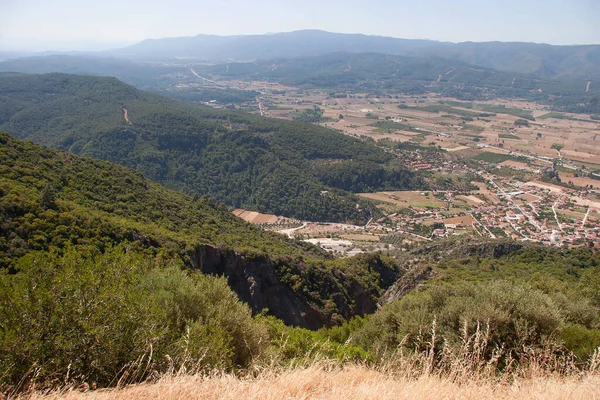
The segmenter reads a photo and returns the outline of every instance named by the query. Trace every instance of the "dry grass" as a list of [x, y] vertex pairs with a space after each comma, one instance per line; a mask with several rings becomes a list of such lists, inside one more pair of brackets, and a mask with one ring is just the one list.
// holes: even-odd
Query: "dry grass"
[[252, 378], [242, 378], [227, 374], [208, 376], [178, 376], [161, 378], [158, 382], [131, 386], [123, 389], [89, 392], [69, 391], [45, 396], [38, 394], [27, 397], [31, 399], [146, 399], [150, 398], [171, 399], [316, 399], [498, 399], [593, 399], [600, 398], [600, 376], [596, 374], [568, 378], [553, 376], [517, 379], [510, 383], [501, 383], [485, 380], [454, 381], [450, 379], [426, 375], [413, 379], [368, 368], [364, 366], [329, 367], [323, 364], [277, 372], [268, 370]]
[[436, 353], [432, 345], [438, 339], [435, 319], [432, 325], [429, 347], [421, 353], [404, 353], [401, 347], [372, 367], [362, 364], [349, 363], [345, 365], [338, 360], [326, 360], [317, 355], [286, 368], [276, 364], [264, 366], [255, 365], [244, 375], [221, 372], [189, 374], [184, 366], [178, 372], [173, 369], [155, 381], [108, 389], [89, 391], [73, 386], [48, 392], [32, 391], [21, 394], [20, 398], [30, 400], [67, 399], [146, 399], [150, 398], [171, 399], [261, 399], [473, 399], [600, 399], [600, 348], [596, 351], [585, 365], [577, 365], [571, 355], [559, 355], [551, 344], [541, 348], [524, 349], [527, 355], [520, 364], [509, 358], [503, 371], [499, 372], [498, 363], [503, 352], [500, 348], [490, 356], [486, 356], [490, 335], [490, 325], [478, 326], [474, 334], [469, 336], [466, 322], [463, 329], [462, 344], [456, 348], [445, 345]]

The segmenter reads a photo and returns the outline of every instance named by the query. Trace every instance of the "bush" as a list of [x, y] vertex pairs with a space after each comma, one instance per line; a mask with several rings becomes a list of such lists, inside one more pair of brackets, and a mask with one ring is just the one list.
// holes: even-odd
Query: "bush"
[[590, 358], [596, 350], [600, 349], [600, 330], [594, 329], [589, 329], [581, 325], [574, 324], [565, 326], [561, 331], [560, 339], [562, 340], [567, 349], [569, 349], [580, 360], [584, 361]]
[[516, 119], [514, 123], [515, 126], [522, 126], [526, 127], [530, 126], [528, 121], [525, 119]]
[[[558, 309], [549, 297], [527, 285], [515, 284], [503, 281], [496, 281], [482, 284], [467, 284], [454, 288], [440, 286], [432, 287], [425, 291], [410, 294], [387, 306], [381, 311], [373, 315], [364, 326], [352, 335], [352, 340], [366, 348], [384, 354], [396, 351], [399, 347], [422, 351], [433, 346], [439, 349], [443, 346], [460, 347], [463, 341], [478, 332], [486, 330], [488, 336], [485, 345], [484, 355], [489, 358], [499, 349], [503, 349], [504, 357], [518, 357], [528, 348], [542, 347], [548, 339], [554, 338], [562, 320]], [[432, 329], [435, 325], [436, 342], [434, 341]]]
[[179, 264], [162, 261], [136, 253], [124, 245], [107, 248], [104, 254], [89, 250], [68, 248], [62, 256], [52, 253], [33, 252], [16, 262], [17, 274], [0, 274], [0, 375], [7, 385], [34, 378], [49, 384], [58, 380], [92, 381], [104, 386], [128, 375], [132, 379], [142, 379], [150, 372], [185, 367], [188, 371], [214, 367], [229, 368], [246, 366], [260, 354], [265, 344], [266, 330], [252, 319], [249, 308], [240, 302], [223, 279], [182, 271]]

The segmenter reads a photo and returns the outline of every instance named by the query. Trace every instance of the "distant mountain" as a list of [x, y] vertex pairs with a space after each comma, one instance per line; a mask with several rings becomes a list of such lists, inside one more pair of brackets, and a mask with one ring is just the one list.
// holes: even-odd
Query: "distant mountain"
[[207, 195], [229, 205], [308, 220], [365, 223], [379, 212], [373, 205], [350, 193], [385, 189], [405, 189], [422, 187], [421, 179], [397, 163], [393, 156], [370, 144], [344, 135], [336, 131], [311, 124], [265, 118], [245, 113], [193, 105], [138, 90], [115, 79], [63, 74], [29, 75], [0, 73], [0, 128], [18, 137], [79, 154], [110, 160], [135, 169], [154, 180], [190, 194]]
[[396, 55], [433, 56], [462, 61], [469, 64], [518, 73], [535, 74], [545, 78], [568, 79], [600, 79], [600, 45], [570, 46], [558, 46], [528, 43], [505, 43], [495, 42], [475, 43], [467, 42], [458, 44], [425, 40], [404, 39], [356, 34], [342, 34], [311, 30], [265, 35], [233, 36], [228, 37], [204, 35], [189, 37], [158, 39], [150, 39], [129, 47], [108, 52], [107, 54], [148, 60], [182, 58], [216, 61], [248, 61], [262, 59], [286, 58], [325, 54], [335, 52], [346, 52], [359, 53], [372, 52]]
[[40, 74], [57, 72], [61, 73], [102, 76], [111, 76], [140, 87], [147, 88], [150, 81], [159, 88], [160, 82], [156, 78], [168, 74], [176, 74], [184, 69], [180, 66], [168, 66], [160, 64], [142, 63], [123, 58], [108, 57], [95, 55], [39, 55], [28, 57], [13, 58], [0, 62], [0, 72], [17, 72], [31, 74]]
[[434, 41], [401, 39], [377, 36], [371, 36], [359, 34], [339, 34], [315, 30], [303, 30], [287, 33], [280, 33], [265, 35], [225, 36], [200, 35], [193, 37], [189, 37], [158, 39], [149, 39], [128, 47], [107, 52], [112, 55], [146, 59], [190, 58], [216, 61], [235, 60], [247, 60], [283, 58], [323, 54], [342, 51], [359, 53], [372, 52], [391, 54], [404, 54], [421, 47], [439, 43]]
[[25, 57], [31, 55], [28, 53], [23, 52], [5, 51], [0, 51], [0, 62], [5, 60], [12, 59], [20, 57]]
[[198, 72], [216, 79], [272, 80], [286, 85], [315, 87], [344, 92], [349, 91], [381, 94], [397, 92], [417, 94], [428, 92], [438, 92], [444, 95], [469, 100], [481, 100], [497, 97], [519, 97], [553, 103], [559, 95], [563, 102], [580, 103], [585, 96], [589, 97], [600, 94], [600, 85], [590, 85], [586, 94], [587, 80], [566, 80], [562, 81], [540, 77], [535, 75], [505, 72], [486, 67], [473, 66], [463, 61], [429, 56], [416, 57], [400, 56], [376, 53], [357, 53], [337, 52], [323, 55], [249, 62], [235, 62], [195, 67]]
[[408, 54], [413, 56], [424, 57], [435, 56], [459, 61], [469, 64], [492, 68], [498, 70], [537, 75], [543, 77], [561, 80], [600, 80], [600, 45], [562, 46], [554, 46], [545, 44], [492, 42], [482, 43], [466, 42], [455, 44], [442, 44], [416, 49]]
[[169, 97], [194, 102], [206, 102], [215, 100], [222, 104], [243, 103], [255, 100], [259, 92], [226, 88], [207, 88], [184, 84], [197, 83], [198, 79], [185, 64], [170, 64], [146, 62], [138, 62], [124, 58], [107, 57], [95, 55], [73, 54], [71, 55], [41, 55], [11, 59], [0, 62], [0, 72], [15, 72], [31, 74], [60, 73], [115, 77], [140, 89], [154, 92]]
[[54, 55], [12, 59], [0, 63], [0, 72], [7, 71], [29, 73], [42, 73], [57, 72], [116, 77], [139, 88], [182, 100], [204, 102], [216, 99], [223, 103], [240, 103], [252, 101], [259, 93], [231, 89], [198, 87], [199, 78], [191, 72], [191, 68], [203, 75], [218, 79], [273, 80], [287, 85], [317, 87], [332, 90], [350, 90], [377, 94], [381, 92], [392, 91], [417, 94], [429, 91], [436, 91], [448, 96], [471, 100], [480, 100], [491, 97], [522, 97], [555, 105], [559, 96], [561, 104], [581, 104], [600, 93], [600, 85], [595, 84], [587, 85], [588, 80], [574, 79], [555, 80], [537, 75], [499, 71], [488, 67], [473, 66], [464, 61], [423, 55], [418, 57], [371, 53], [336, 52], [322, 55], [241, 62], [230, 62], [213, 65], [183, 60], [171, 62], [141, 62], [122, 58], [81, 55]]

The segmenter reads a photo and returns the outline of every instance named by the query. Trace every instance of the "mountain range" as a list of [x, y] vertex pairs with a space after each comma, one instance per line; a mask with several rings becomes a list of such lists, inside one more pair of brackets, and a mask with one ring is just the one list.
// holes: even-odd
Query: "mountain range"
[[394, 55], [438, 57], [503, 71], [527, 74], [535, 74], [545, 78], [560, 79], [600, 79], [600, 45], [564, 46], [531, 43], [475, 42], [454, 43], [353, 34], [343, 34], [312, 30], [264, 35], [224, 36], [199, 35], [192, 37], [149, 39], [125, 48], [108, 51], [108, 55], [145, 60], [191, 59], [211, 61], [249, 61], [319, 55], [337, 52], [366, 53], [380, 53]]

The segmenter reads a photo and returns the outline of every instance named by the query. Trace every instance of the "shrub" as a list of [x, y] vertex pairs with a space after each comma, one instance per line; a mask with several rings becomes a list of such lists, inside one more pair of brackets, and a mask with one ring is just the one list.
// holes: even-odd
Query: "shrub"
[[223, 368], [244, 367], [261, 354], [266, 341], [266, 329], [252, 319], [250, 309], [240, 302], [223, 279], [181, 270], [179, 264], [139, 254], [123, 245], [108, 248], [102, 255], [96, 250], [67, 248], [64, 254], [33, 252], [16, 262], [17, 274], [1, 273], [0, 279], [0, 375], [7, 385], [35, 378], [49, 384], [58, 381], [94, 381], [103, 386], [129, 376], [128, 380], [142, 379], [151, 372], [185, 367], [188, 371], [217, 367]]
[[[519, 357], [526, 348], [542, 347], [548, 339], [554, 338], [562, 320], [558, 309], [549, 297], [527, 285], [517, 284], [501, 281], [495, 281], [481, 284], [467, 284], [454, 288], [440, 286], [432, 287], [425, 291], [410, 294], [387, 306], [381, 311], [373, 315], [364, 326], [352, 335], [352, 340], [366, 348], [384, 354], [396, 351], [398, 347], [420, 351], [433, 347], [441, 349], [442, 345], [459, 348], [465, 339], [486, 328], [488, 336], [483, 353], [489, 359], [502, 348], [504, 357]], [[431, 328], [435, 325], [435, 339]]]
[[589, 359], [600, 347], [600, 330], [594, 329], [589, 329], [581, 325], [573, 324], [575, 325], [567, 325], [562, 329], [560, 337], [566, 347], [579, 359], [583, 361]]

